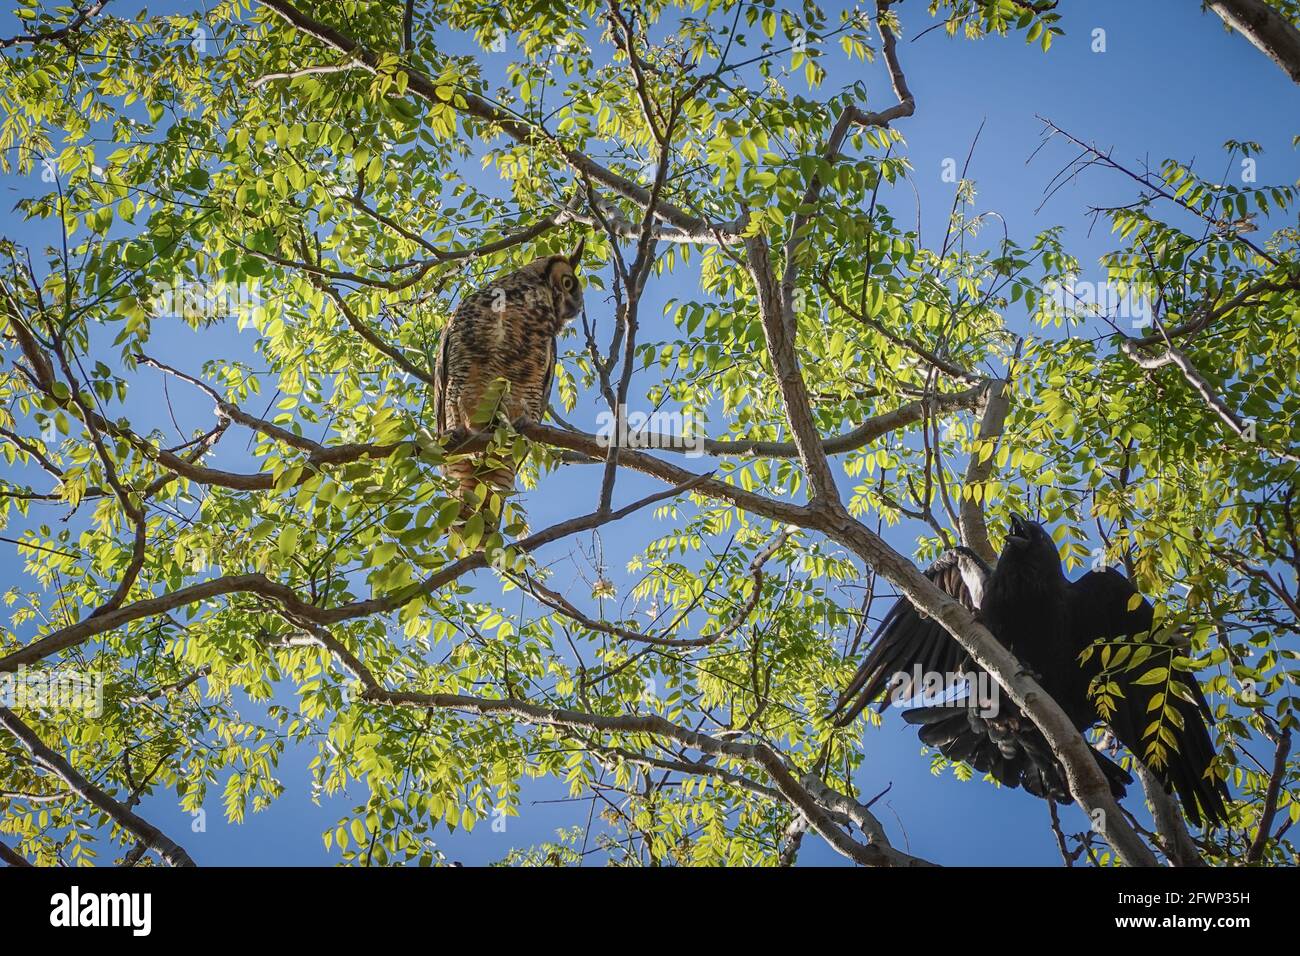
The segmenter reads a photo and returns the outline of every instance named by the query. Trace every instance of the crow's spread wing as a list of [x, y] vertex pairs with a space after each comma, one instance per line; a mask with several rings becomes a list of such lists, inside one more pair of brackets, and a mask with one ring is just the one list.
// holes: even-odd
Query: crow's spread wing
[[[839, 727], [851, 723], [864, 708], [887, 691], [898, 673], [912, 675], [918, 667], [922, 673], [951, 674], [968, 670], [966, 653], [939, 623], [918, 611], [906, 597], [900, 597], [887, 613], [872, 639], [868, 655], [840, 697], [831, 715]], [[983, 582], [987, 579], [990, 570], [975, 554], [965, 549], [952, 549], [941, 555], [924, 574], [940, 589], [973, 611], [977, 609]]]
[[[1105, 719], [1117, 738], [1177, 794], [1189, 820], [1199, 827], [1202, 817], [1213, 823], [1222, 823], [1226, 815], [1227, 789], [1220, 778], [1205, 775], [1215, 755], [1208, 728], [1214, 718], [1193, 675], [1172, 670], [1173, 646], [1152, 643], [1154, 650], [1133, 669], [1126, 665], [1138, 651], [1132, 649], [1120, 659], [1120, 648], [1112, 649], [1107, 680], [1117, 684], [1121, 694], [1109, 696], [1115, 705]], [[1154, 609], [1144, 598], [1132, 606], [1138, 593], [1130, 581], [1116, 570], [1090, 572], [1069, 586], [1069, 618], [1073, 648], [1077, 654], [1102, 639], [1115, 640], [1151, 631]], [[1095, 705], [1088, 696], [1089, 685], [1106, 670], [1097, 647], [1079, 669], [1080, 683], [1069, 696], [1073, 702], [1088, 701], [1096, 715]], [[1179, 695], [1169, 683], [1174, 680], [1186, 687], [1187, 697]], [[1092, 721], [1072, 712], [1077, 724], [1085, 726]], [[1159, 679], [1154, 672], [1163, 667], [1166, 675]], [[1163, 695], [1163, 705], [1155, 702], [1156, 695]], [[1148, 754], [1154, 741], [1157, 751]]]
[[[980, 707], [928, 706], [905, 711], [903, 717], [909, 723], [921, 726], [918, 735], [923, 743], [936, 749], [949, 759], [966, 763], [1008, 787], [1021, 787], [1031, 794], [1065, 804], [1074, 802], [1063, 767], [1054, 755], [1045, 737], [1014, 703], [1001, 694], [998, 699], [997, 714], [983, 716]], [[1129, 774], [1100, 751], [1093, 752], [1115, 798], [1123, 798], [1132, 779]]]
[[[957, 674], [967, 674], [997, 696], [983, 701], [969, 693], [935, 706], [920, 706], [903, 711], [904, 720], [919, 727], [919, 739], [952, 760], [966, 763], [1009, 787], [1020, 787], [1037, 796], [1053, 798], [1062, 803], [1072, 802], [1063, 770], [1040, 731], [1017, 708], [939, 623], [921, 613], [905, 598], [900, 598], [890, 609], [873, 638], [869, 653], [832, 712], [841, 727], [849, 723], [869, 704], [893, 688], [897, 674], [911, 681], [909, 697], [922, 691], [914, 683], [915, 675], [937, 675], [946, 686]], [[939, 588], [972, 610], [977, 610], [991, 570], [972, 552], [965, 549], [954, 549], [944, 553], [925, 573]], [[1117, 797], [1123, 796], [1131, 778], [1123, 769], [1098, 752], [1097, 760]]]

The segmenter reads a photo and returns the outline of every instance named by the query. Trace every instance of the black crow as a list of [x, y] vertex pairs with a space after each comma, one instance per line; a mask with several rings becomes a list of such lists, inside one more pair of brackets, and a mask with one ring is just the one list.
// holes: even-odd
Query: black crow
[[[969, 548], [949, 549], [925, 572], [929, 580], [970, 609], [1054, 699], [1082, 733], [1103, 719], [1117, 739], [1177, 795], [1192, 824], [1224, 822], [1228, 793], [1222, 780], [1208, 771], [1215, 755], [1207, 726], [1214, 720], [1194, 676], [1173, 669], [1177, 646], [1150, 638], [1154, 610], [1124, 575], [1113, 569], [1091, 571], [1072, 583], [1065, 576], [1055, 544], [1042, 526], [1015, 515], [996, 568], [991, 569]], [[932, 696], [903, 714], [907, 722], [920, 725], [919, 738], [953, 761], [961, 761], [1007, 785], [1064, 803], [1072, 802], [1064, 771], [1039, 730], [1009, 699], [977, 700], [976, 688], [992, 681], [937, 621], [926, 617], [903, 596], [890, 608], [874, 637], [867, 657], [832, 712], [838, 725], [847, 725], [870, 703], [889, 691], [897, 701], [946, 685], [954, 699], [936, 702]], [[1123, 796], [1132, 776], [1100, 752], [1093, 750], [1116, 798]], [[963, 691], [961, 681], [953, 675], [967, 675], [972, 679]]]

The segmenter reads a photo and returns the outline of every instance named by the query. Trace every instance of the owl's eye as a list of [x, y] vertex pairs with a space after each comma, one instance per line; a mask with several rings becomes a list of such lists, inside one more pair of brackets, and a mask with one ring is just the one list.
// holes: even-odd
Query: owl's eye
[[564, 291], [572, 291], [575, 286], [575, 281], [573, 277], [569, 275], [564, 275], [561, 279], [561, 286]]

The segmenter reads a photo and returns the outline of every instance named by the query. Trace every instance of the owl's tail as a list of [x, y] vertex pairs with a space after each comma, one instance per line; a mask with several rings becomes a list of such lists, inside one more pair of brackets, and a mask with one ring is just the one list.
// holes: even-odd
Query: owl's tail
[[489, 463], [483, 456], [473, 456], [451, 462], [444, 466], [444, 475], [456, 483], [455, 496], [462, 502], [458, 522], [465, 523], [476, 513], [483, 514], [484, 528], [494, 528], [498, 526], [505, 499], [515, 488], [515, 467], [495, 459]]

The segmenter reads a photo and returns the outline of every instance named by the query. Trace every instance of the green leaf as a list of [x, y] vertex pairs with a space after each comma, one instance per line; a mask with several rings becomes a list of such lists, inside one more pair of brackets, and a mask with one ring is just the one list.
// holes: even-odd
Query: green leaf
[[287, 523], [281, 530], [277, 542], [277, 551], [280, 557], [287, 560], [297, 549], [299, 538], [299, 527]]
[[1167, 680], [1169, 672], [1167, 668], [1161, 667], [1156, 667], [1144, 673], [1133, 682], [1139, 685], [1152, 685], [1162, 683]]

